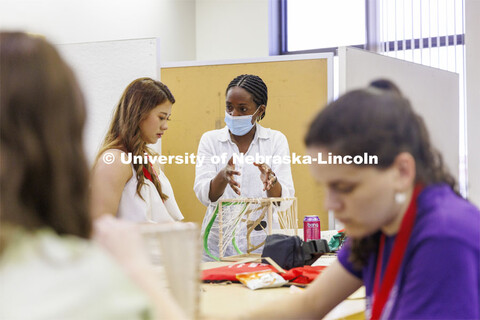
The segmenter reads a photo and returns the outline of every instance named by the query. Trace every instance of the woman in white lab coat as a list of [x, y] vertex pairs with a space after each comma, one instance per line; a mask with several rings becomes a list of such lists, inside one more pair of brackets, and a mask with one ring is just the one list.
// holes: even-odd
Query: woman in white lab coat
[[[231, 81], [226, 90], [226, 102], [225, 121], [226, 125], [223, 129], [209, 131], [203, 134], [198, 147], [197, 157], [203, 161], [197, 161], [194, 190], [198, 198], [207, 208], [202, 227], [204, 238], [204, 260], [210, 260], [219, 258], [219, 224], [216, 215], [217, 203], [219, 199], [242, 198], [288, 197], [294, 197], [294, 189], [290, 165], [287, 161], [272, 161], [291, 156], [286, 136], [279, 131], [263, 127], [258, 122], [265, 117], [268, 97], [267, 86], [259, 76], [243, 74], [237, 77]], [[241, 225], [236, 228], [235, 235], [236, 242], [229, 243], [224, 249], [223, 256], [230, 256], [246, 252], [246, 227]], [[254, 246], [262, 243], [265, 238], [266, 219], [251, 232], [250, 239]], [[240, 162], [242, 156], [252, 156], [256, 163]], [[224, 224], [232, 223], [233, 217], [225, 216], [223, 220]], [[278, 225], [278, 218], [274, 214], [274, 224]]]

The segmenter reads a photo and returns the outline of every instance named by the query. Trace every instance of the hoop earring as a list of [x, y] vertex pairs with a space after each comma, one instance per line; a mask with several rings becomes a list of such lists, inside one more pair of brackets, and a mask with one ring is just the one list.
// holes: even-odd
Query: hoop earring
[[401, 192], [397, 192], [396, 194], [395, 192], [395, 201], [397, 204], [401, 204], [405, 202], [406, 198], [406, 194]]

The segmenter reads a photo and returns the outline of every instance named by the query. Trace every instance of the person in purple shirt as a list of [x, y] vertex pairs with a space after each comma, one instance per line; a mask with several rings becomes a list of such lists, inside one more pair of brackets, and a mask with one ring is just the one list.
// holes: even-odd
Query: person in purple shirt
[[367, 298], [365, 315], [367, 319], [480, 319], [480, 210], [457, 194], [455, 181], [443, 164], [441, 155], [432, 145], [423, 121], [395, 84], [387, 80], [374, 81], [368, 88], [348, 92], [324, 108], [312, 122], [305, 140], [309, 154], [316, 158], [319, 153], [343, 156], [345, 162], [365, 154], [377, 156], [377, 164], [312, 164], [311, 171], [317, 181], [326, 185], [326, 209], [334, 211], [335, 217], [344, 224], [348, 240], [338, 255], [339, 259], [324, 271], [307, 290], [281, 303], [276, 303], [248, 316], [267, 318], [321, 318], [361, 286], [365, 285]]

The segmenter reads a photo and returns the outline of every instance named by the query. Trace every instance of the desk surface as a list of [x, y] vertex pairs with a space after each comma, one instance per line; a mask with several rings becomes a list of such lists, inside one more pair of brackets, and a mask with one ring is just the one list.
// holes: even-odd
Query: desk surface
[[[241, 284], [234, 283], [232, 284], [202, 284], [200, 298], [200, 314], [202, 319], [228, 319], [229, 317], [237, 317], [248, 311], [256, 309], [268, 303], [276, 300], [288, 294], [295, 294], [292, 289], [286, 287], [256, 290], [251, 290]], [[363, 319], [363, 312], [365, 309], [365, 299], [357, 297], [364, 297], [364, 289], [362, 296], [362, 291], [357, 292], [352, 295], [352, 299], [348, 299], [340, 304], [327, 315], [324, 319], [336, 319], [340, 318], [357, 319]], [[209, 262], [202, 264], [202, 269], [208, 269], [225, 265], [231, 264], [231, 262]]]

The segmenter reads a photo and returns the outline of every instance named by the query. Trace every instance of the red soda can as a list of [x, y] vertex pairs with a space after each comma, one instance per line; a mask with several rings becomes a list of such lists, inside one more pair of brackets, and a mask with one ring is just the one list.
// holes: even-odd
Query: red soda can
[[316, 215], [308, 215], [306, 216], [305, 216], [303, 221], [304, 229], [304, 241], [314, 240], [321, 239], [321, 235], [320, 220], [318, 216]]

